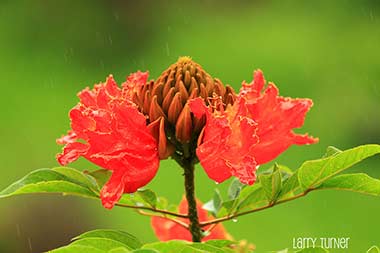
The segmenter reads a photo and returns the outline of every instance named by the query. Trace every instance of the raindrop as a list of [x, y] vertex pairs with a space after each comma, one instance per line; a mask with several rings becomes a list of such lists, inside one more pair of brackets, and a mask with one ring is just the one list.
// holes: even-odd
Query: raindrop
[[16, 224], [17, 236], [20, 237], [21, 237], [21, 232], [20, 225], [18, 224]]
[[220, 184], [218, 183], [220, 182], [215, 182], [216, 185]]
[[233, 222], [235, 223], [239, 220], [236, 218], [232, 219]]
[[28, 245], [31, 253], [32, 251], [33, 253], [32, 242], [31, 244], [31, 239], [29, 236], [28, 239], [27, 238], [28, 241]]
[[205, 236], [206, 236], [210, 235], [211, 231], [207, 230], [206, 231], [202, 231], [202, 235]]

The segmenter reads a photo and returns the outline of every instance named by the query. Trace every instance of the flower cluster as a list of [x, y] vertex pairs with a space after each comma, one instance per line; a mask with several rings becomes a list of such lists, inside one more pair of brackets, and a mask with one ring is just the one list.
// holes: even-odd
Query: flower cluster
[[62, 153], [57, 156], [59, 163], [65, 165], [76, 160], [81, 156], [103, 168], [112, 171], [112, 175], [101, 191], [101, 197], [104, 207], [111, 209], [124, 193], [131, 193], [150, 182], [157, 172], [160, 159], [171, 157], [181, 164], [186, 161], [200, 162], [209, 177], [217, 182], [222, 182], [232, 176], [238, 177], [243, 184], [253, 184], [256, 179], [255, 173], [257, 166], [272, 160], [293, 144], [301, 145], [316, 143], [318, 139], [306, 135], [295, 134], [292, 129], [302, 127], [306, 113], [312, 105], [312, 101], [308, 99], [294, 99], [281, 97], [276, 86], [270, 82], [265, 88], [265, 81], [261, 70], [255, 71], [252, 83], [244, 82], [238, 94], [231, 87], [212, 77], [188, 57], [182, 57], [177, 62], [164, 71], [156, 81], [148, 81], [148, 73], [138, 72], [130, 75], [120, 89], [111, 76], [103, 83], [95, 85], [93, 89], [87, 88], [79, 93], [80, 102], [70, 111], [71, 129], [66, 135], [56, 141], [65, 145]]

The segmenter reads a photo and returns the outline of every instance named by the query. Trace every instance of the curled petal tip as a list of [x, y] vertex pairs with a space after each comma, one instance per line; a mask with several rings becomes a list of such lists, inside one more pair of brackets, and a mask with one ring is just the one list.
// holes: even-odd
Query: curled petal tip
[[264, 87], [265, 83], [265, 81], [263, 73], [259, 68], [258, 70], [254, 71], [254, 76], [253, 85], [255, 90], [259, 91]]
[[319, 138], [316, 138], [307, 134], [303, 134], [303, 135], [296, 134], [294, 137], [294, 143], [297, 145], [306, 145], [315, 144], [319, 142]]
[[124, 187], [123, 176], [122, 172], [117, 171], [119, 172], [113, 172], [111, 177], [108, 182], [104, 185], [100, 193], [100, 196], [102, 203], [103, 206], [108, 209], [112, 209], [117, 202], [118, 202], [122, 195], [124, 191]]
[[77, 138], [76, 134], [72, 131], [68, 131], [68, 134], [66, 135], [64, 135], [60, 138], [56, 139], [56, 143], [59, 145], [64, 145], [66, 144], [75, 142], [77, 139]]
[[111, 210], [114, 206], [115, 204], [110, 201], [104, 200], [102, 200], [102, 204], [104, 208]]

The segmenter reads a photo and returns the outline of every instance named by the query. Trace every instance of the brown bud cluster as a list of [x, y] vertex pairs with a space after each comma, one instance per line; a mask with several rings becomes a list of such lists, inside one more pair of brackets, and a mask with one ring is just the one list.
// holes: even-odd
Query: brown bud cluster
[[222, 102], [224, 106], [234, 103], [236, 95], [232, 87], [228, 86], [224, 86], [220, 80], [213, 78], [198, 64], [193, 61], [188, 57], [181, 57], [176, 63], [172, 65], [160, 75], [156, 81], [150, 81], [134, 94], [133, 99], [138, 106], [140, 110], [147, 118], [148, 126], [158, 142], [160, 159], [164, 159], [172, 155], [174, 151], [182, 155], [183, 153], [195, 151], [197, 140], [205, 124], [205, 118], [199, 119], [195, 118], [189, 108], [188, 101], [197, 97], [202, 97], [208, 105], [212, 98], [218, 97]]

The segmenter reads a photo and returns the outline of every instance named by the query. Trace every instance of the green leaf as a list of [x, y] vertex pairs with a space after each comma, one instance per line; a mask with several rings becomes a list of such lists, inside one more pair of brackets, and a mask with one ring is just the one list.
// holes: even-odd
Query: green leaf
[[171, 240], [173, 241], [163, 242], [157, 242], [146, 244], [141, 247], [143, 249], [152, 249], [156, 250], [160, 252], [171, 253], [176, 253], [181, 252], [182, 249], [186, 247], [189, 243], [187, 241], [175, 240]]
[[82, 234], [74, 238], [72, 244], [50, 251], [54, 253], [69, 252], [75, 253], [88, 252], [97, 252], [112, 253], [119, 253], [130, 252], [130, 250], [139, 249], [142, 245], [140, 241], [134, 236], [126, 232], [118, 230], [104, 229], [99, 229], [97, 230], [89, 231]]
[[276, 163], [273, 165], [268, 169], [264, 171], [259, 171], [257, 172], [257, 176], [261, 175], [262, 174], [269, 174], [273, 173], [276, 169], [280, 171], [282, 178], [285, 179], [293, 175], [293, 171], [288, 167], [284, 165]]
[[239, 201], [240, 192], [246, 185], [241, 183], [238, 178], [234, 178], [231, 183], [229, 187], [227, 192], [228, 198], [229, 200], [222, 202], [219, 211], [215, 216], [217, 217], [220, 215], [226, 215], [228, 214], [235, 209]]
[[[84, 173], [74, 169], [65, 167], [58, 167], [51, 169], [39, 169], [32, 172], [0, 192], [0, 198], [10, 197], [15, 195], [35, 193], [61, 193], [65, 195], [78, 195], [83, 197], [99, 199], [100, 189], [109, 176], [109, 171], [105, 170], [100, 170], [92, 172], [84, 172]], [[155, 208], [158, 202], [156, 194], [150, 190], [142, 190], [134, 194], [124, 194], [118, 203], [136, 206], [145, 206]], [[160, 205], [162, 206], [166, 203], [164, 198], [160, 198]]]
[[275, 201], [280, 191], [282, 186], [282, 182], [281, 173], [277, 166], [275, 166], [273, 170], [273, 173], [269, 174], [262, 174], [259, 176], [259, 180], [266, 195], [267, 200], [270, 202]]
[[343, 151], [333, 146], [328, 146], [326, 150], [326, 152], [323, 157], [324, 158], [335, 155], [342, 152]]
[[[132, 252], [124, 247], [120, 247], [118, 248], [114, 248], [106, 252], [109, 253], [127, 253]], [[134, 252], [136, 251], [131, 251]]]
[[141, 247], [142, 245], [140, 241], [134, 236], [124, 231], [119, 230], [105, 229], [96, 229], [98, 230], [94, 230], [86, 232], [74, 238], [73, 240], [77, 240], [87, 238], [106, 238], [114, 240], [124, 244], [126, 246], [132, 249], [136, 249]]
[[335, 177], [329, 179], [322, 183], [317, 189], [327, 189], [344, 190], [357, 192], [359, 193], [372, 195], [376, 196], [380, 196], [380, 180], [371, 177], [366, 174], [362, 173], [357, 173], [353, 174], [347, 174], [339, 175]]
[[273, 253], [290, 253], [288, 249], [287, 248], [282, 250], [276, 251], [270, 251]]
[[297, 170], [295, 173], [288, 178], [283, 181], [283, 185], [278, 197], [279, 199], [287, 195], [294, 195], [300, 187], [299, 186], [298, 175]]
[[160, 253], [159, 251], [152, 249], [139, 249], [131, 251], [131, 253]]
[[206, 251], [201, 249], [197, 249], [193, 247], [189, 246], [185, 246], [184, 249], [183, 247], [179, 253], [211, 253], [210, 251]]
[[189, 245], [186, 247], [181, 251], [182, 253], [189, 252], [189, 253], [194, 252], [198, 252], [197, 250], [201, 250], [199, 252], [203, 252], [218, 253], [224, 253], [225, 251], [219, 247], [214, 246], [209, 244], [199, 243], [191, 243], [193, 244]]
[[95, 253], [107, 253], [106, 251], [89, 246], [79, 245], [69, 245], [60, 248], [49, 251], [47, 252], [50, 253], [90, 253], [88, 252]]
[[307, 248], [294, 252], [297, 253], [329, 253], [329, 251], [325, 249], [318, 247], [314, 248]]
[[204, 243], [209, 244], [211, 245], [219, 248], [226, 247], [236, 244], [236, 242], [228, 240], [219, 240], [213, 239], [215, 240], [209, 240]]
[[112, 171], [103, 169], [99, 169], [91, 172], [86, 171], [85, 173], [89, 175], [95, 179], [98, 185], [99, 191], [109, 179], [112, 174]]
[[379, 247], [378, 247], [374, 245], [375, 246], [373, 246], [369, 249], [368, 249], [366, 253], [380, 253], [380, 251]]
[[[157, 208], [160, 209], [167, 209], [168, 207], [168, 200], [166, 198], [162, 197], [157, 197]], [[176, 211], [175, 209], [174, 211]]]
[[257, 207], [268, 203], [266, 193], [263, 188], [262, 188], [260, 183], [257, 183], [252, 186], [248, 187], [245, 187], [242, 191], [239, 198], [239, 203], [237, 206], [236, 211], [242, 210], [245, 209], [252, 209]]
[[69, 245], [78, 245], [94, 247], [94, 248], [106, 251], [117, 248], [124, 247], [128, 249], [128, 247], [124, 244], [118, 241], [112, 239], [106, 238], [95, 237], [91, 237], [89, 238], [85, 238], [77, 240], [76, 240]]
[[146, 189], [142, 190], [138, 190], [137, 194], [140, 195], [143, 200], [151, 206], [151, 207], [156, 208], [157, 202], [157, 197], [155, 193], [152, 190]]
[[[67, 194], [78, 195], [91, 198], [97, 198], [98, 196], [93, 190], [87, 187], [93, 183], [89, 178], [87, 182], [83, 182], [84, 178], [81, 178], [81, 180], [76, 180], [79, 178], [72, 178], [57, 171], [49, 169], [40, 169], [30, 173], [21, 179], [17, 181], [2, 191], [0, 193], [0, 198], [10, 197], [11, 196], [30, 193], [60, 193]], [[66, 172], [69, 170], [65, 170]]]
[[318, 186], [324, 181], [330, 178], [340, 172], [350, 167], [366, 158], [374, 155], [380, 153], [380, 145], [373, 144], [369, 144], [356, 147], [342, 152], [338, 152], [334, 155], [324, 158], [316, 160], [308, 161], [302, 164], [298, 171], [298, 177], [301, 187], [304, 191]]
[[242, 189], [245, 185], [246, 184], [242, 184], [238, 178], [234, 178], [231, 183], [228, 189], [228, 197], [231, 201], [232, 200], [236, 199], [239, 195]]
[[50, 169], [68, 177], [72, 181], [85, 186], [89, 188], [95, 190], [93, 191], [98, 192], [98, 186], [96, 180], [91, 176], [87, 175], [87, 174], [75, 169], [66, 167], [58, 167]]
[[223, 201], [220, 193], [218, 189], [215, 189], [213, 199], [212, 199], [203, 205], [203, 209], [204, 209], [210, 212], [216, 217], [218, 212], [222, 206]]

